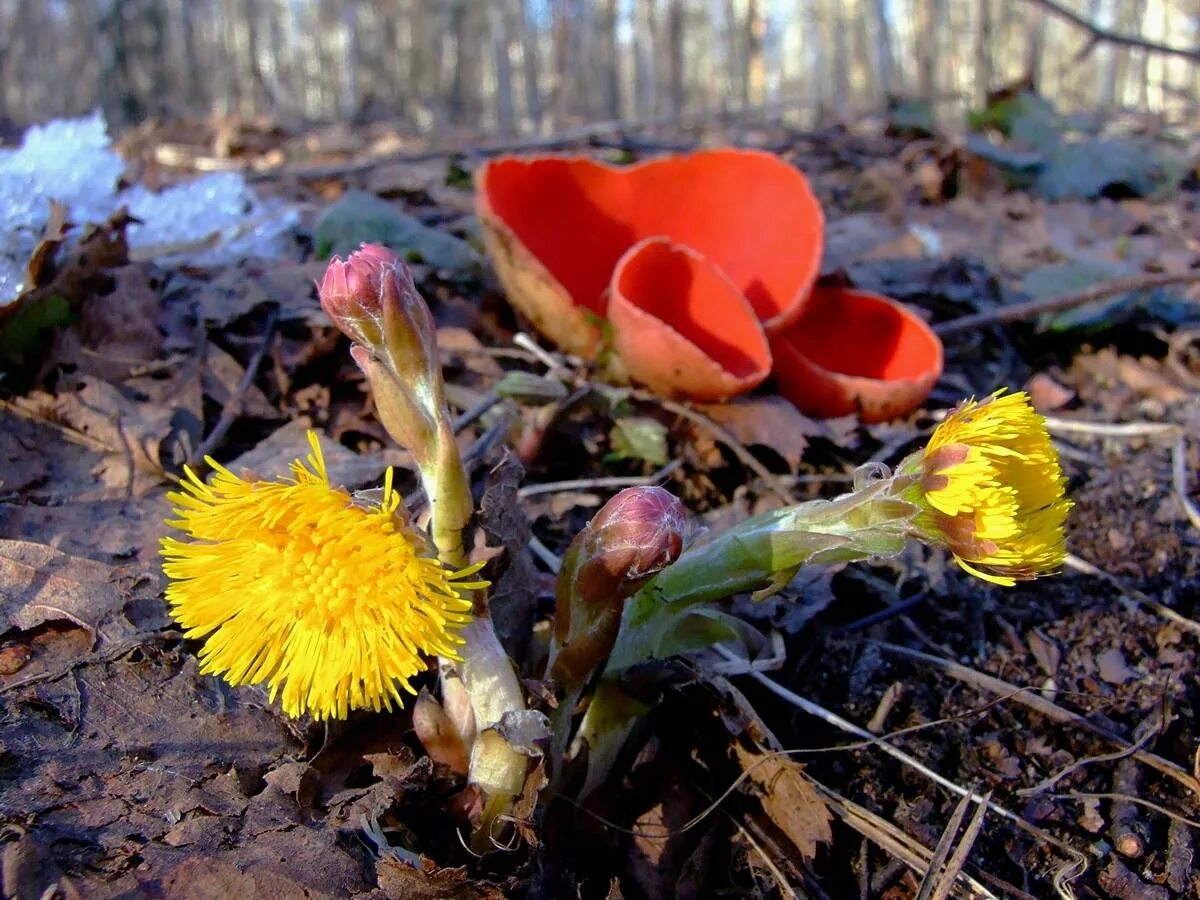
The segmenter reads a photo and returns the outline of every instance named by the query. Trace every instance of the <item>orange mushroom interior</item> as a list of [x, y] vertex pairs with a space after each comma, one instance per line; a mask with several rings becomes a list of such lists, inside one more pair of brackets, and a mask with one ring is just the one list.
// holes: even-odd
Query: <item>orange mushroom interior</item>
[[634, 248], [620, 263], [613, 282], [613, 289], [636, 307], [666, 324], [701, 350], [722, 368], [739, 379], [751, 377], [770, 368], [772, 361], [759, 324], [736, 287], [721, 271], [695, 252], [665, 240], [648, 240]]
[[702, 152], [619, 168], [582, 158], [501, 159], [490, 163], [482, 186], [490, 209], [568, 292], [574, 302], [603, 317], [605, 310], [605, 292], [615, 265], [625, 250], [646, 237], [664, 236], [718, 263], [750, 303], [761, 320], [768, 321], [790, 308], [816, 277], [823, 244], [823, 214], [802, 173], [768, 153], [726, 150]]
[[810, 360], [828, 371], [849, 375], [884, 380], [916, 379], [929, 373], [932, 362], [941, 355], [936, 338], [911, 314], [877, 296], [845, 289], [816, 287], [812, 293], [802, 315], [783, 337], [786, 342]]

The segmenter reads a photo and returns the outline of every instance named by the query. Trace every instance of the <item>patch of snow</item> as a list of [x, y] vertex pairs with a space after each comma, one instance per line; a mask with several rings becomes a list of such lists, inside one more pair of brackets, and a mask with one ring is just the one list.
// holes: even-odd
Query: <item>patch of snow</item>
[[156, 193], [139, 184], [117, 190], [126, 164], [112, 148], [104, 119], [98, 111], [85, 118], [54, 121], [28, 129], [17, 150], [0, 150], [0, 307], [13, 301], [22, 293], [25, 267], [48, 221], [51, 199], [65, 205], [74, 224], [102, 223], [123, 205], [142, 223], [130, 225], [127, 232], [131, 250], [166, 265], [219, 266], [250, 257], [273, 258], [288, 253], [287, 236], [299, 220], [298, 212], [280, 201], [262, 201], [238, 173], [210, 174]]

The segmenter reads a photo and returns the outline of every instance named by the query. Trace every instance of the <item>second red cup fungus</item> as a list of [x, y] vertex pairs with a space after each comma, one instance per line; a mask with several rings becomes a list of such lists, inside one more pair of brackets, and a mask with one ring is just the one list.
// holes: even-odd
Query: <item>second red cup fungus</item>
[[664, 238], [649, 238], [633, 246], [619, 261], [614, 272], [607, 311], [613, 330], [614, 347], [630, 373], [650, 388], [666, 396], [681, 396], [702, 401], [723, 400], [756, 387], [770, 374], [772, 360], [767, 338], [749, 302], [728, 276], [698, 252]]
[[829, 418], [858, 412], [865, 422], [878, 422], [906, 415], [921, 404], [941, 374], [944, 353], [940, 339], [919, 316], [902, 304], [877, 294], [841, 287], [816, 287], [801, 317], [787, 329], [771, 337], [775, 374], [780, 393], [806, 414]]

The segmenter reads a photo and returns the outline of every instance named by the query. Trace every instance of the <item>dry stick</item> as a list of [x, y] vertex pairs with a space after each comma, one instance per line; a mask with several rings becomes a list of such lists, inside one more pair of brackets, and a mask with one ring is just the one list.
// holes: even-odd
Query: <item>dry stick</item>
[[[876, 747], [903, 764], [908, 766], [957, 796], [969, 796], [986, 805], [988, 809], [1036, 837], [1074, 857], [1078, 855], [1080, 851], [1046, 831], [1028, 822], [1018, 815], [977, 793], [961, 786], [931, 769], [923, 763], [879, 737], [786, 688], [759, 672], [751, 671], [745, 674], [757, 681], [772, 693], [811, 715], [841, 730], [854, 735]], [[736, 655], [719, 645], [712, 647], [720, 655], [731, 661], [736, 660]], [[1097, 856], [1103, 855], [1096, 848], [1089, 848], [1089, 852]]]
[[1007, 682], [955, 662], [905, 647], [885, 642], [872, 642], [879, 648], [894, 655], [925, 663], [940, 669], [950, 676], [982, 690], [997, 694], [1008, 694], [1016, 701], [1060, 724], [1081, 728], [1126, 750], [1133, 749], [1132, 756], [1140, 762], [1170, 777], [1193, 793], [1200, 795], [1200, 783], [1182, 766], [1150, 752], [1133, 747], [1126, 739], [1095, 724], [1081, 715], [1061, 707], [1037, 693], [1021, 689]]
[[1068, 553], [1063, 561], [1066, 567], [1085, 574], [1100, 578], [1106, 581], [1126, 598], [1153, 611], [1163, 618], [1194, 634], [1200, 635], [1200, 623], [1185, 616], [1161, 602], [1150, 597], [1142, 591], [1127, 585], [1114, 575], [1075, 555]]
[[191, 456], [189, 462], [194, 465], [197, 460], [201, 460], [210, 454], [223, 439], [240, 414], [245, 397], [266, 354], [279, 314], [277, 308], [272, 307], [265, 323], [261, 342], [247, 365], [242, 377], [233, 393], [222, 408], [219, 418], [213, 429]]
[[[938, 876], [954, 848], [958, 833], [973, 798], [969, 795], [960, 799], [936, 846], [916, 896], [914, 900], [932, 900], [933, 892], [939, 881]], [[987, 808], [980, 805], [981, 810]]]
[[[965, 865], [982, 829], [987, 810], [986, 804], [978, 804], [957, 848], [947, 864], [945, 873], [929, 900], [946, 900], [950, 893]], [[990, 797], [990, 793], [984, 796]]]
[[[806, 774], [808, 779], [834, 813], [848, 826], [921, 875], [928, 871], [931, 851], [914, 838], [898, 828], [891, 822], [846, 798]], [[971, 896], [981, 898], [997, 898], [984, 885], [968, 874], [961, 875]]]
[[452, 424], [452, 430], [456, 435], [471, 425], [502, 401], [501, 397], [493, 392], [489, 394], [455, 418]]
[[790, 885], [785, 875], [771, 858], [743, 825], [731, 816], [727, 817], [747, 843], [760, 857], [764, 865], [776, 880], [776, 886], [784, 897], [790, 900], [796, 900], [798, 895]]
[[934, 331], [941, 336], [976, 328], [980, 326], [1028, 319], [1044, 314], [1067, 310], [1109, 296], [1166, 286], [1200, 282], [1200, 272], [1189, 273], [1141, 276], [1118, 280], [1081, 291], [1063, 295], [1007, 305], [983, 312], [960, 317], [934, 326]]
[[1193, 526], [1200, 530], [1200, 508], [1190, 499], [1187, 478], [1186, 454], [1187, 450], [1186, 433], [1182, 427], [1173, 423], [1148, 422], [1106, 423], [1068, 419], [1047, 416], [1044, 423], [1053, 434], [1074, 433], [1100, 437], [1173, 437], [1172, 452], [1172, 480], [1173, 488], [1184, 510], [1185, 514]]
[[1027, 788], [1018, 789], [1014, 792], [1020, 796], [1036, 795], [1048, 791], [1066, 776], [1088, 765], [1095, 763], [1117, 761], [1124, 759], [1142, 750], [1149, 741], [1158, 736], [1159, 730], [1151, 730], [1146, 733], [1134, 744], [1126, 748], [1108, 753], [1080, 758], [1037, 784]]
[[1177, 56], [1200, 63], [1200, 47], [1194, 48], [1181, 47], [1149, 41], [1136, 36], [1112, 31], [1098, 26], [1089, 20], [1051, 0], [1027, 0], [1060, 19], [1088, 33], [1093, 42], [1101, 41], [1116, 45], [1140, 49], [1156, 53]]
[[684, 405], [644, 391], [633, 391], [631, 395], [640, 400], [657, 404], [664, 409], [688, 420], [707, 430], [719, 441], [729, 447], [742, 463], [759, 477], [775, 495], [787, 505], [795, 504], [795, 499], [783, 483], [772, 473], [731, 433], [712, 419]]
[[1095, 800], [1107, 800], [1127, 802], [1148, 808], [1194, 829], [1200, 830], [1200, 821], [1193, 820], [1160, 804], [1135, 796], [1113, 792], [1091, 792], [1072, 791], [1064, 793], [1049, 794], [1048, 796], [1054, 799]]

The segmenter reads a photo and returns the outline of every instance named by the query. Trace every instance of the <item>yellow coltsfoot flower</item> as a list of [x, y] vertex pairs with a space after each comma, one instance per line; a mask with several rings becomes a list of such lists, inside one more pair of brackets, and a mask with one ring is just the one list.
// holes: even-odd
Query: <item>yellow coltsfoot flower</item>
[[344, 718], [351, 709], [391, 709], [393, 701], [402, 706], [401, 690], [414, 693], [409, 679], [426, 668], [421, 655], [456, 656], [459, 629], [471, 619], [472, 604], [462, 593], [487, 586], [472, 578], [479, 566], [455, 572], [423, 554], [423, 545], [407, 526], [389, 468], [378, 505], [359, 502], [342, 488], [331, 486], [315, 433], [309, 432], [312, 454], [291, 464], [292, 477], [273, 482], [244, 480], [208, 458], [215, 474], [207, 485], [188, 469], [180, 491], [169, 494], [176, 517], [167, 524], [184, 532], [192, 541], [163, 538], [161, 551], [169, 584], [166, 593], [173, 617], [185, 628], [185, 637], [206, 639], [200, 654], [202, 672], [220, 675], [233, 685], [267, 682], [272, 702], [279, 695], [285, 713], [295, 718], [308, 712], [317, 719]]
[[964, 401], [938, 426], [925, 449], [902, 462], [898, 474], [914, 477], [902, 494], [921, 508], [915, 526], [925, 539], [947, 546], [963, 569], [987, 581], [1006, 586], [1058, 570], [1065, 557], [1065, 522], [1072, 503], [1064, 497], [1065, 477], [1041, 415], [1033, 409], [1025, 392], [1004, 395], [1002, 391], [980, 401]]

